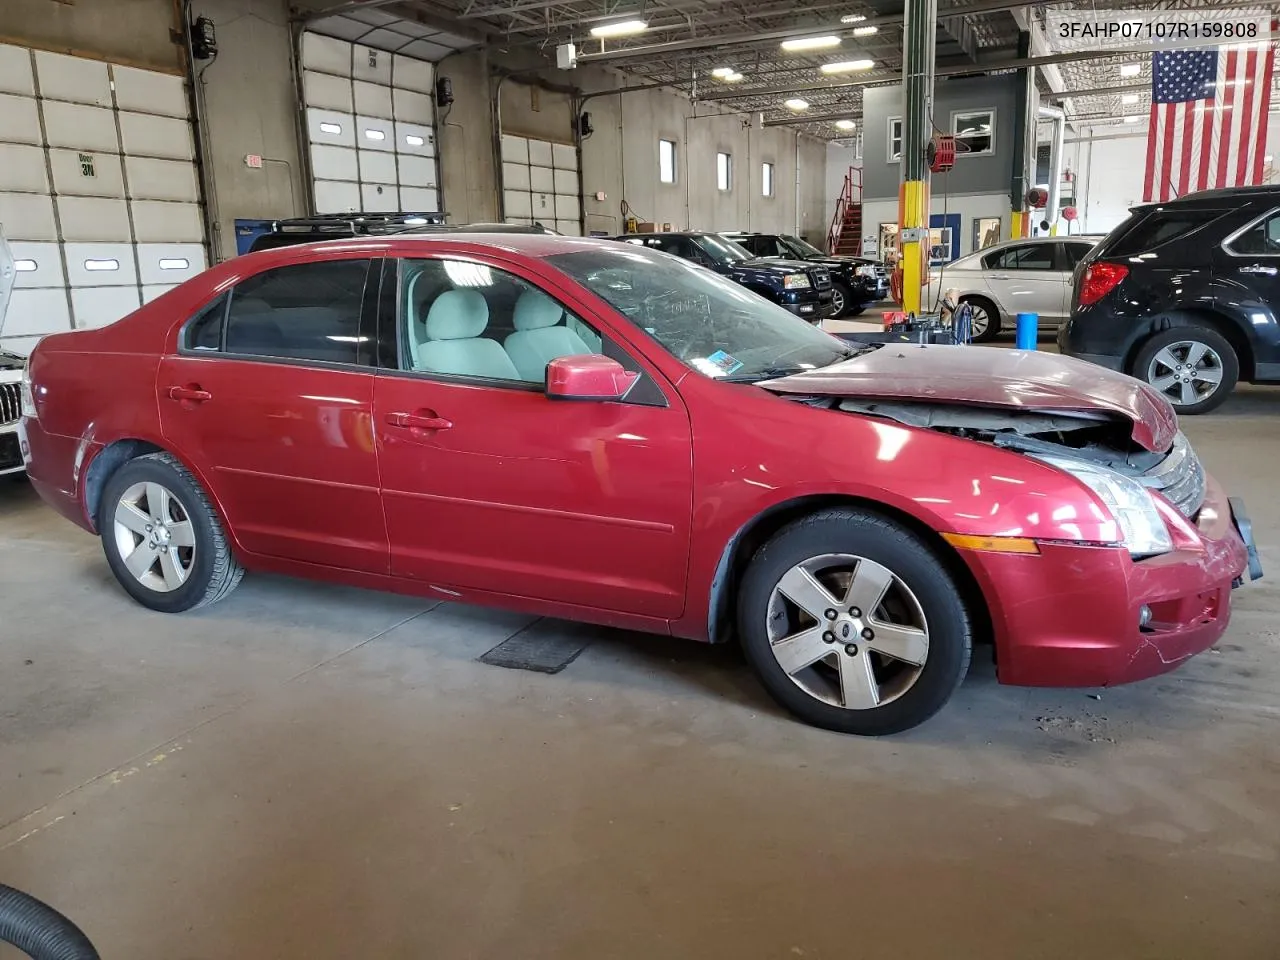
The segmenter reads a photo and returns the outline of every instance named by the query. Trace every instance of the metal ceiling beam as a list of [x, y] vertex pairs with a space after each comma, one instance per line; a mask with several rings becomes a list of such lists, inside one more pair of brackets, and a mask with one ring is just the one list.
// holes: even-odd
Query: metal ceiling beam
[[1104, 86], [1091, 88], [1064, 90], [1053, 95], [1052, 99], [1060, 100], [1083, 97], [1103, 95], [1120, 94], [1131, 92], [1140, 93], [1151, 93], [1151, 82], [1138, 84]]
[[304, 22], [308, 22], [325, 17], [344, 14], [355, 10], [381, 7], [400, 2], [400, 0], [347, 0], [347, 1], [326, 7], [308, 11], [299, 18]]
[[[839, 113], [834, 113], [806, 116], [787, 117], [779, 119], [766, 119], [762, 122], [764, 127], [768, 127], [816, 123], [833, 122], [846, 119], [852, 120], [856, 117], [849, 111]], [[843, 133], [845, 137], [854, 135], [854, 130]]]

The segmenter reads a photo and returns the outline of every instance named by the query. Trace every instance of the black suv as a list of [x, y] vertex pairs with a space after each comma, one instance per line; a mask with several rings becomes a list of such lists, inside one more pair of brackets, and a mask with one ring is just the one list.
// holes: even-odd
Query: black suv
[[1132, 374], [1160, 390], [1181, 414], [1202, 414], [1223, 402], [1238, 381], [1280, 384], [1280, 185], [1202, 191], [1167, 203], [1139, 206], [1075, 267], [1072, 314], [1058, 335], [1061, 352]]
[[816, 324], [830, 313], [833, 294], [831, 274], [825, 267], [800, 261], [759, 258], [737, 243], [720, 234], [705, 232], [664, 232], [651, 234], [628, 234], [613, 239], [650, 247], [693, 262], [722, 274], [793, 313]]
[[830, 317], [855, 316], [861, 313], [871, 304], [885, 299], [888, 295], [888, 278], [885, 266], [869, 258], [828, 255], [799, 237], [764, 233], [734, 233], [723, 234], [758, 257], [790, 259], [822, 264], [831, 273], [833, 294]]

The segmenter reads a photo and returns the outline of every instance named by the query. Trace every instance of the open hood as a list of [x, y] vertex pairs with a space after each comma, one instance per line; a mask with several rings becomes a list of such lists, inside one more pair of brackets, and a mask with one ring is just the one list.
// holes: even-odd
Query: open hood
[[1137, 380], [1096, 365], [1055, 354], [964, 346], [929, 346], [889, 344], [830, 366], [760, 383], [763, 388], [781, 394], [960, 404], [1029, 411], [1076, 411], [1107, 414], [1129, 420], [1131, 439], [1146, 450], [1162, 453], [1169, 449], [1178, 430], [1174, 408], [1155, 390]]
[[2, 225], [0, 225], [0, 335], [3, 335], [4, 323], [16, 277], [16, 270], [15, 261], [11, 250], [4, 236]]

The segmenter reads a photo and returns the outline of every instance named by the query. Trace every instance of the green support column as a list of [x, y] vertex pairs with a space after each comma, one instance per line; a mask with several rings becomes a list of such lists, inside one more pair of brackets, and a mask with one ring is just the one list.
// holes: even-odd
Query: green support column
[[929, 172], [925, 159], [926, 146], [933, 135], [932, 114], [937, 16], [937, 0], [906, 0], [903, 48], [903, 140], [899, 210], [903, 310], [909, 313], [920, 313], [922, 287], [928, 275]]

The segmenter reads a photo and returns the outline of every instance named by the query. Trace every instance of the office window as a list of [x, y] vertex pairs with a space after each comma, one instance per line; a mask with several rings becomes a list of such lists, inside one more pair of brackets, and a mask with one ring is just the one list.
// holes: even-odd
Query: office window
[[731, 189], [732, 181], [732, 159], [730, 154], [721, 152], [717, 154], [717, 188], [722, 191], [727, 191]]
[[674, 141], [663, 139], [659, 139], [659, 177], [661, 183], [674, 183], [676, 176], [676, 145]]
[[957, 157], [977, 155], [991, 155], [994, 151], [994, 109], [958, 111], [952, 114], [952, 130], [957, 142]]
[[762, 165], [762, 196], [771, 198], [774, 194], [774, 164], [765, 161]]
[[887, 160], [891, 163], [900, 162], [902, 154], [903, 128], [902, 118], [889, 118], [887, 134]]

